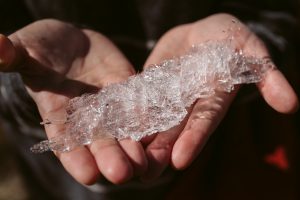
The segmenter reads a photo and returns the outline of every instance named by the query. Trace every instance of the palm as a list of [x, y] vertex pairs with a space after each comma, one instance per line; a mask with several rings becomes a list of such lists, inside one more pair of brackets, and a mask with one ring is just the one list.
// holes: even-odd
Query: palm
[[[190, 111], [190, 116], [177, 127], [167, 131], [169, 134], [158, 134], [156, 137], [146, 141], [147, 146], [146, 153], [149, 160], [148, 172], [144, 175], [144, 179], [152, 179], [160, 175], [170, 162], [175, 169], [182, 169], [188, 167], [199, 153], [210, 135], [214, 130], [222, 119], [235, 95], [235, 91], [232, 94], [218, 93], [213, 97], [209, 99], [199, 99]], [[209, 17], [194, 23], [189, 24], [176, 27], [168, 32], [161, 38], [146, 62], [144, 66], [149, 66], [149, 64], [162, 62], [162, 60], [182, 55], [193, 45], [202, 43], [211, 40], [221, 40], [228, 39], [231, 35], [235, 36], [231, 43], [239, 50], [243, 50], [245, 54], [263, 58], [268, 57], [268, 53], [263, 44], [253, 33], [231, 16], [222, 14]], [[258, 84], [258, 88], [267, 102], [276, 110], [280, 112], [290, 112], [297, 107], [297, 97], [287, 82], [279, 71], [273, 70], [267, 74], [264, 84]], [[282, 91], [287, 92], [282, 96]]]
[[[69, 99], [83, 93], [95, 91], [104, 86], [113, 82], [117, 82], [125, 79], [134, 72], [130, 64], [111, 42], [103, 36], [95, 32], [88, 30], [80, 30], [68, 24], [53, 20], [44, 20], [32, 24], [16, 32], [9, 37], [16, 48], [16, 57], [13, 70], [20, 72], [25, 83], [29, 93], [35, 101], [43, 119], [64, 119], [65, 107]], [[61, 154], [57, 155], [66, 169], [81, 183], [92, 183], [101, 173], [111, 181], [116, 183], [124, 181], [133, 175], [133, 170], [140, 171], [144, 169], [146, 164], [142, 147], [139, 143], [128, 141], [123, 141], [120, 143], [112, 139], [106, 139], [95, 142], [89, 147], [81, 147], [71, 152]], [[64, 129], [64, 125], [52, 125], [46, 127], [46, 132], [48, 137], [53, 137], [59, 134]]]
[[117, 79], [125, 78], [133, 73], [131, 66], [117, 49], [105, 38], [99, 34], [88, 30], [79, 30], [67, 24], [52, 20], [40, 21], [22, 29], [9, 37], [15, 44], [21, 46], [28, 56], [23, 55], [21, 59], [26, 62], [14, 69], [21, 73], [32, 96], [39, 99], [37, 103], [42, 111], [47, 110], [52, 110], [52, 102], [41, 102], [40, 96], [52, 98], [69, 97], [79, 96], [79, 94], [93, 90], [111, 82], [118, 81]]
[[[0, 54], [2, 61], [0, 65], [3, 71], [3, 62], [8, 69], [20, 72], [28, 90], [36, 103], [43, 119], [63, 119], [65, 106], [70, 98], [86, 92], [91, 92], [108, 84], [124, 80], [134, 72], [130, 64], [111, 42], [103, 36], [90, 30], [81, 30], [64, 23], [52, 20], [43, 20], [30, 25], [9, 36], [15, 47], [13, 47], [0, 37]], [[208, 101], [200, 100], [191, 109], [190, 116], [179, 126], [170, 130], [168, 134], [161, 134], [144, 141], [145, 151], [142, 145], [137, 142], [126, 140], [118, 142], [112, 139], [99, 139], [87, 147], [81, 147], [70, 152], [57, 155], [68, 172], [72, 175], [81, 183], [89, 184], [94, 182], [98, 176], [102, 174], [112, 182], [117, 183], [127, 180], [133, 175], [140, 175], [144, 173], [148, 165], [148, 169], [142, 178], [151, 179], [157, 177], [171, 163], [175, 168], [180, 169], [187, 167], [199, 153], [205, 142], [224, 115], [235, 94], [219, 94]], [[210, 40], [224, 39], [228, 34], [223, 34], [223, 30], [228, 31], [232, 26], [227, 22], [231, 22], [231, 16], [217, 15], [192, 24], [176, 27], [163, 36], [144, 65], [160, 62], [165, 59], [184, 54], [191, 45]], [[295, 109], [297, 105], [297, 98], [283, 76], [277, 70], [269, 72], [263, 85], [259, 85], [259, 89], [268, 103], [277, 110], [281, 112], [289, 112]], [[263, 46], [255, 36], [241, 25], [242, 29], [238, 31], [236, 47], [252, 55], [256, 49], [255, 55], [263, 57], [268, 55]], [[65, 127], [61, 126], [46, 126], [46, 132], [49, 138], [55, 136]], [[208, 109], [209, 116], [205, 119], [198, 116], [204, 109]]]

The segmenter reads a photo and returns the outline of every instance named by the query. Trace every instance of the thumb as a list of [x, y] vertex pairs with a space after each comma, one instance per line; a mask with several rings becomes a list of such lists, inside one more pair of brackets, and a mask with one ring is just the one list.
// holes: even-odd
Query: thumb
[[10, 39], [5, 36], [1, 34], [0, 35], [0, 71], [5, 72], [14, 71], [14, 67], [18, 61], [19, 61], [21, 56], [18, 55], [21, 55], [17, 52], [19, 52]]

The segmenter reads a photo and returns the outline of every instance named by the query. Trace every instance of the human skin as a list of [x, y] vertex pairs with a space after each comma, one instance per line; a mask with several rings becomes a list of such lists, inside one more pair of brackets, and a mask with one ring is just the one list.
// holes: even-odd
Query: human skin
[[[25, 84], [28, 92], [36, 103], [42, 119], [50, 118], [54, 116], [60, 118], [65, 112], [65, 107], [70, 98], [80, 95], [87, 92], [94, 92], [106, 85], [125, 80], [135, 72], [131, 65], [118, 49], [105, 36], [90, 30], [81, 30], [76, 28], [71, 25], [55, 20], [48, 19], [35, 22], [17, 31], [8, 37], [0, 36], [0, 52], [6, 52], [1, 55], [1, 71], [15, 71], [20, 73]], [[147, 166], [147, 162], [142, 145], [140, 143], [129, 140], [117, 141], [112, 138], [105, 138], [94, 142], [90, 145], [86, 147], [80, 147], [71, 152], [63, 153], [55, 153], [67, 171], [79, 182], [83, 184], [93, 184], [99, 177], [103, 176], [112, 182], [118, 184], [144, 172]], [[45, 126], [46, 133], [48, 137], [56, 137], [65, 126], [54, 125], [56, 126]]]
[[[178, 126], [168, 131], [168, 134], [159, 134], [147, 140], [146, 154], [148, 159], [148, 168], [146, 172], [142, 177], [143, 180], [151, 180], [161, 175], [165, 168], [170, 165], [177, 170], [181, 170], [187, 168], [199, 154], [208, 139], [225, 115], [238, 89], [231, 93], [218, 93], [213, 97], [207, 100], [198, 100], [190, 110], [190, 116]], [[228, 14], [216, 14], [196, 22], [179, 26], [172, 29], [162, 36], [148, 58], [144, 66], [146, 68], [152, 63], [158, 63], [165, 59], [183, 55], [192, 45], [201, 43], [212, 40], [225, 40], [232, 39], [232, 45], [236, 47], [237, 51], [242, 50], [245, 55], [261, 58], [268, 58], [269, 54], [262, 41], [235, 17]], [[257, 88], [267, 103], [275, 110], [282, 113], [294, 113], [298, 108], [298, 100], [296, 95], [292, 88], [281, 72], [275, 68], [269, 70], [266, 74], [264, 81], [257, 84]], [[202, 116], [203, 107], [208, 108], [207, 118]]]
[[[91, 30], [82, 30], [65, 23], [55, 20], [40, 20], [17, 31], [8, 37], [0, 36], [0, 71], [15, 71], [20, 73], [31, 96], [37, 104], [41, 117], [45, 119], [63, 115], [65, 107], [69, 99], [87, 92], [93, 92], [109, 84], [125, 80], [135, 73], [133, 67], [117, 48], [105, 36]], [[113, 183], [117, 184], [125, 182], [136, 176], [140, 176], [143, 181], [150, 181], [160, 176], [165, 169], [169, 165], [178, 170], [187, 168], [197, 156], [214, 130], [222, 119], [235, 95], [236, 91], [232, 93], [220, 93], [208, 100], [198, 100], [190, 109], [190, 114], [180, 125], [169, 130], [166, 134], [162, 133], [144, 139], [140, 142], [125, 140], [118, 141], [112, 138], [100, 139], [85, 147], [80, 147], [70, 152], [55, 153], [67, 171], [79, 182], [83, 184], [92, 184], [103, 176]], [[240, 22], [232, 16], [227, 14], [217, 14], [190, 24], [178, 26], [169, 31], [160, 39], [145, 63], [145, 67], [155, 63], [159, 63], [163, 60], [184, 54], [193, 44], [198, 44], [210, 40], [221, 40], [227, 38], [229, 33], [234, 35], [233, 43], [237, 50], [243, 50], [245, 54], [260, 57], [269, 57], [268, 53], [262, 42]], [[293, 90], [284, 77], [277, 69], [267, 72], [265, 80], [257, 85], [260, 92], [268, 104], [276, 110], [283, 113], [292, 113], [299, 107], [297, 97]], [[57, 136], [64, 127], [60, 125], [45, 127], [47, 136], [52, 137]], [[200, 117], [202, 108], [207, 106], [211, 108], [207, 118]]]

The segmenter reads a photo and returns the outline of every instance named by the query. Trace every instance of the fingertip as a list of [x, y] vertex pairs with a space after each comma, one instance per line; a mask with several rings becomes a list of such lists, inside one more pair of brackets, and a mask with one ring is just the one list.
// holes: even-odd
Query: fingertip
[[80, 147], [72, 151], [59, 154], [58, 156], [61, 162], [65, 168], [75, 180], [84, 185], [89, 185], [93, 184], [99, 179], [101, 175], [96, 163], [91, 153], [84, 147]]
[[199, 112], [198, 107], [204, 106], [202, 101], [198, 101], [194, 108], [188, 121], [184, 129], [174, 145], [171, 157], [171, 163], [173, 168], [179, 170], [183, 170], [190, 166], [191, 164], [196, 158], [200, 153], [206, 144], [211, 134], [219, 123], [221, 114], [219, 111], [218, 115], [214, 115], [219, 119], [210, 119], [202, 118], [198, 116]]
[[268, 72], [263, 82], [259, 83], [258, 82], [258, 87], [260, 90], [265, 100], [272, 108], [281, 113], [287, 114], [296, 112], [297, 111], [299, 107], [299, 103], [298, 98], [296, 94], [282, 73], [278, 70], [270, 70], [272, 71]]
[[101, 174], [97, 172], [97, 174], [90, 176], [84, 176], [84, 177], [82, 176], [77, 178], [76, 180], [83, 185], [85, 185], [89, 186], [94, 184], [101, 178]]
[[0, 35], [0, 71], [11, 71], [11, 69], [10, 68], [14, 61], [16, 57], [16, 51], [11, 41], [5, 36], [1, 34]]
[[175, 143], [173, 151], [171, 157], [171, 165], [174, 169], [179, 170], [185, 170], [188, 165], [188, 156], [185, 156], [183, 155], [181, 150], [184, 148], [184, 144], [183, 146], [182, 143]]
[[130, 162], [116, 140], [109, 138], [107, 139], [100, 139], [96, 141], [95, 141], [91, 144], [90, 149], [96, 161], [98, 167], [101, 172], [106, 179], [115, 184], [119, 184], [123, 183], [127, 181], [133, 177], [133, 168]]
[[198, 154], [197, 149], [202, 149], [199, 144], [195, 144], [195, 140], [194, 142], [193, 139], [189, 137], [187, 138], [185, 134], [187, 133], [185, 131], [183, 134], [174, 145], [174, 146], [171, 157], [171, 164], [174, 169], [179, 170], [183, 170], [187, 168]]
[[110, 165], [109, 166], [108, 164], [106, 168], [102, 168], [103, 172], [103, 173], [108, 180], [114, 184], [118, 185], [126, 182], [132, 178], [133, 176], [133, 170], [131, 165], [123, 165], [124, 163], [114, 163]]

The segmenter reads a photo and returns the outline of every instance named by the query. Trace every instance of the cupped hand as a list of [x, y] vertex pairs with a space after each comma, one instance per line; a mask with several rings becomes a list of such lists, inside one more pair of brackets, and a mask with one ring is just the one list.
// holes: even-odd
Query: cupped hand
[[[178, 126], [164, 133], [157, 134], [156, 136], [144, 141], [145, 149], [148, 160], [148, 169], [141, 179], [148, 181], [154, 179], [160, 175], [170, 163], [176, 169], [184, 169], [190, 165], [200, 152], [211, 134], [218, 125], [224, 116], [230, 104], [235, 96], [236, 90], [230, 94], [219, 92], [211, 98], [207, 99], [199, 99], [190, 110], [189, 116]], [[236, 18], [227, 14], [217, 14], [196, 22], [176, 27], [169, 31], [160, 39], [145, 63], [145, 67], [155, 63], [160, 63], [161, 61], [185, 54], [192, 45], [210, 41], [232, 39], [232, 44], [237, 50], [241, 50], [247, 55], [262, 58], [269, 57], [267, 50], [261, 40]], [[295, 111], [298, 107], [298, 101], [295, 93], [281, 72], [276, 69], [269, 69], [264, 80], [256, 85], [258, 89], [265, 100], [270, 106], [279, 112], [284, 113], [290, 113]]]
[[[72, 25], [55, 20], [48, 19], [35, 22], [19, 30], [8, 37], [0, 35], [0, 71], [12, 71], [20, 73], [29, 93], [36, 103], [42, 119], [52, 119], [59, 118], [64, 115], [66, 103], [71, 98], [87, 92], [95, 92], [100, 88], [108, 84], [124, 80], [134, 73], [132, 66], [115, 46], [106, 38], [101, 34], [88, 30], [77, 29]], [[80, 147], [70, 152], [56, 154], [67, 171], [79, 182], [83, 184], [92, 184], [102, 175], [114, 183], [121, 183], [131, 178], [132, 176], [141, 174], [147, 168], [147, 162], [142, 145], [137, 142], [126, 140], [119, 142], [113, 139], [108, 138], [97, 140], [87, 147]], [[58, 135], [65, 125], [49, 125], [45, 127], [47, 136], [51, 138]]]

